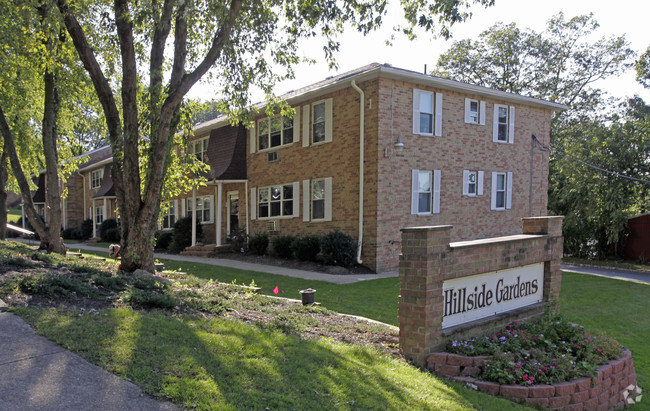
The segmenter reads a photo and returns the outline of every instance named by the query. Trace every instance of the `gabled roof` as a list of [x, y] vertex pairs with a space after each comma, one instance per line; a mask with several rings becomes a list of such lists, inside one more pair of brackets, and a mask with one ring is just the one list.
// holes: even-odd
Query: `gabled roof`
[[81, 163], [78, 171], [82, 171], [97, 166], [101, 163], [104, 164], [112, 159], [112, 150], [110, 146], [111, 145], [107, 145], [83, 154], [76, 158], [82, 158], [87, 157], [87, 160]]
[[104, 173], [102, 179], [102, 183], [96, 194], [93, 195], [92, 198], [109, 197], [114, 197], [115, 195], [114, 187], [111, 174], [112, 164], [106, 164], [104, 168]]

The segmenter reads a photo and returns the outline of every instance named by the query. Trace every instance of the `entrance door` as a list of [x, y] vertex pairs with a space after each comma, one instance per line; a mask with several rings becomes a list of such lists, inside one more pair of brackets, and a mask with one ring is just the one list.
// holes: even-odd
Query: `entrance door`
[[238, 214], [239, 210], [239, 202], [238, 193], [228, 193], [228, 231], [231, 235], [236, 232], [239, 228], [239, 218]]

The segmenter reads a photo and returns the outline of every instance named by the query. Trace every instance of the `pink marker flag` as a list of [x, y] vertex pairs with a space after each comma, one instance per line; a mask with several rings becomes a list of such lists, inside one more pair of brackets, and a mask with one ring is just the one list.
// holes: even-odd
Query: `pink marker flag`
[[273, 290], [274, 294], [276, 294], [276, 296], [279, 292], [279, 288], [277, 285]]

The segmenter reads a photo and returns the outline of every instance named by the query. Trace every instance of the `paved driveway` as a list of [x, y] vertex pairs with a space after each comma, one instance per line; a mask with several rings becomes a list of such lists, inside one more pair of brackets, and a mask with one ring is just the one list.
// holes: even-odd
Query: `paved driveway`
[[641, 283], [650, 284], [650, 272], [646, 272], [633, 270], [618, 269], [602, 267], [584, 266], [580, 266], [568, 264], [562, 264], [561, 268], [565, 271], [570, 271], [585, 274], [607, 277], [620, 280], [632, 281]]

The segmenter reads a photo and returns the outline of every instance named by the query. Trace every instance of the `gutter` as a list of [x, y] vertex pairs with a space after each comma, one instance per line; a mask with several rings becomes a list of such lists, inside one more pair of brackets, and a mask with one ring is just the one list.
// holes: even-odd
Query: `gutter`
[[357, 259], [357, 264], [362, 264], [361, 256], [363, 232], [363, 214], [364, 192], [364, 146], [365, 114], [365, 97], [364, 93], [357, 85], [353, 78], [350, 85], [360, 94], [360, 129], [359, 133], [360, 143], [360, 153], [359, 176], [359, 231], [358, 236]]

